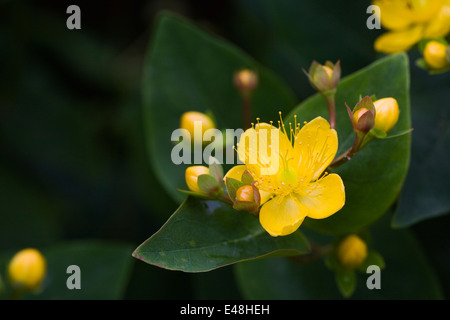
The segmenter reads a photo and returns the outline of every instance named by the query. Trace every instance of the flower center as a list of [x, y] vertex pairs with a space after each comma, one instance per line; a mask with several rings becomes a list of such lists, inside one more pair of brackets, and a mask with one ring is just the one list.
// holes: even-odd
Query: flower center
[[277, 174], [276, 181], [277, 185], [288, 186], [292, 188], [296, 187], [298, 183], [298, 175], [295, 169], [287, 167]]

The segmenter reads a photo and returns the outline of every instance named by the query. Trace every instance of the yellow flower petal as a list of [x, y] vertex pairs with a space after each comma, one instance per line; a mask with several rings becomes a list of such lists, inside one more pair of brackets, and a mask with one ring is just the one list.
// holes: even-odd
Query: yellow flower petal
[[384, 28], [392, 30], [399, 30], [404, 29], [411, 25], [413, 20], [413, 16], [412, 11], [408, 8], [406, 0], [379, 0], [372, 3], [380, 8], [380, 21]]
[[424, 31], [423, 38], [437, 38], [446, 36], [450, 31], [450, 1], [447, 0], [440, 10], [438, 14], [434, 18], [430, 20]]
[[376, 39], [374, 46], [376, 51], [387, 53], [395, 53], [399, 52], [406, 51], [410, 48], [422, 38], [423, 30], [423, 26], [418, 25], [406, 30], [389, 32], [385, 33]]
[[272, 236], [282, 236], [290, 234], [296, 231], [303, 221], [307, 213], [306, 209], [300, 203], [295, 197], [287, 196], [283, 197], [281, 196], [277, 196], [263, 205], [259, 215], [261, 226]]
[[246, 166], [244, 165], [236, 165], [229, 170], [224, 177], [224, 182], [228, 176], [228, 178], [232, 178], [241, 181], [242, 175], [245, 171], [246, 170]]
[[273, 175], [278, 172], [282, 164], [280, 157], [283, 157], [292, 153], [292, 146], [286, 135], [279, 129], [267, 123], [258, 123], [255, 127], [247, 130], [241, 135], [237, 150], [238, 156], [240, 161], [246, 164], [248, 169], [254, 174], [259, 175]]
[[437, 13], [442, 5], [443, 0], [410, 0], [413, 14], [413, 19], [412, 17], [414, 23], [426, 23], [434, 18]]
[[338, 139], [336, 131], [334, 129], [330, 129], [330, 125], [328, 121], [321, 117], [317, 117], [302, 127], [295, 137], [293, 158], [292, 167], [296, 169], [300, 177], [308, 177], [308, 182], [317, 179], [328, 166], [335, 157], [338, 147]]
[[261, 189], [258, 189], [260, 194], [261, 200], [261, 204], [263, 204], [265, 203], [272, 198], [274, 194], [270, 192], [265, 191]]
[[320, 219], [327, 218], [341, 209], [345, 203], [345, 190], [343, 182], [339, 175], [335, 174], [330, 174], [314, 183], [311, 183], [305, 191], [305, 194], [297, 195], [297, 198], [302, 205], [308, 209], [308, 213], [307, 216], [314, 219]]
[[[238, 165], [233, 167], [228, 171], [224, 177], [224, 182], [227, 177], [235, 179], [241, 181], [242, 175], [247, 169], [247, 165]], [[260, 194], [261, 200], [261, 204], [263, 204], [269, 200], [273, 195], [273, 193], [258, 189]]]

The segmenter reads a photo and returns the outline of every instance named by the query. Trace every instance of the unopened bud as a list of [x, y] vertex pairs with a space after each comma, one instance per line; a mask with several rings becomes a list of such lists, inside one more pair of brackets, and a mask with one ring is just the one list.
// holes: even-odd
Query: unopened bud
[[370, 97], [366, 96], [357, 104], [350, 115], [354, 119], [351, 119], [353, 127], [356, 132], [368, 133], [374, 126], [376, 113], [374, 105]]
[[376, 110], [375, 123], [375, 127], [386, 132], [390, 131], [394, 127], [397, 122], [399, 118], [399, 107], [396, 99], [390, 97], [386, 98], [380, 99], [374, 102], [374, 105]]
[[430, 68], [435, 69], [441, 69], [446, 67], [450, 65], [450, 62], [448, 57], [448, 53], [449, 47], [439, 42], [435, 41], [429, 41], [426, 45], [423, 53], [425, 61]]
[[337, 256], [340, 263], [343, 267], [350, 269], [355, 269], [359, 267], [363, 263], [366, 258], [368, 254], [367, 246], [365, 242], [361, 238], [356, 235], [349, 235], [340, 242], [337, 249]]
[[253, 187], [249, 185], [245, 185], [241, 187], [236, 191], [236, 200], [241, 201], [253, 202], [255, 199], [254, 194]]
[[211, 117], [203, 113], [195, 111], [189, 111], [184, 113], [181, 117], [180, 124], [180, 128], [187, 130], [189, 132], [192, 142], [194, 142], [194, 139], [199, 139], [202, 141], [204, 133], [209, 129], [215, 129], [215, 124]]
[[185, 174], [185, 180], [187, 185], [190, 190], [198, 193], [202, 193], [198, 185], [198, 177], [201, 175], [210, 173], [209, 168], [204, 166], [191, 166], [186, 169]]
[[335, 65], [328, 60], [325, 65], [321, 65], [315, 61], [313, 61], [308, 72], [306, 74], [312, 86], [321, 93], [326, 94], [329, 92], [334, 92], [340, 79], [341, 70], [339, 60]]
[[248, 69], [244, 69], [235, 73], [234, 76], [233, 80], [235, 85], [239, 90], [242, 94], [247, 95], [251, 94], [257, 86], [258, 84], [258, 75], [253, 71]]
[[261, 202], [261, 198], [258, 190], [255, 186], [251, 185], [245, 185], [241, 187], [236, 191], [235, 199], [233, 205], [234, 209], [243, 211], [247, 211], [253, 214], [258, 214], [259, 208]]
[[9, 280], [13, 288], [20, 291], [33, 291], [39, 288], [45, 278], [46, 272], [46, 261], [42, 254], [37, 249], [29, 248], [20, 251], [14, 255], [8, 266], [8, 274]]

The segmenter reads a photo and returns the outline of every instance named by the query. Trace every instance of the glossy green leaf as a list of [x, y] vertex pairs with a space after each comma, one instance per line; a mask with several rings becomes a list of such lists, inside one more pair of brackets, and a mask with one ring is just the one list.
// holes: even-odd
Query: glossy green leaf
[[335, 275], [336, 283], [340, 291], [344, 297], [349, 297], [352, 295], [356, 288], [357, 283], [356, 272], [353, 270], [351, 270], [343, 268], [337, 268], [339, 269], [335, 270]]
[[448, 165], [450, 154], [450, 109], [447, 104], [450, 99], [449, 85], [450, 81], [450, 72], [440, 75], [431, 76], [422, 70], [416, 68], [412, 70], [411, 91], [411, 108], [413, 128], [411, 162], [409, 171], [401, 194], [399, 198], [396, 215], [394, 216], [393, 225], [397, 227], [407, 227], [424, 220], [450, 213], [450, 199], [449, 195], [450, 185], [450, 171]]
[[[380, 289], [369, 289], [366, 284], [372, 273], [356, 272], [356, 288], [350, 298], [355, 300], [368, 299], [392, 299], [396, 300], [405, 299], [442, 299], [442, 291], [439, 280], [436, 276], [429, 262], [425, 253], [411, 232], [407, 230], [394, 230], [389, 227], [391, 216], [385, 216], [371, 228], [371, 239], [369, 246], [381, 254], [386, 265], [380, 272]], [[334, 271], [328, 269], [325, 265], [325, 261], [320, 259], [310, 263], [301, 263], [294, 258], [281, 258], [244, 262], [234, 266], [239, 286], [245, 299], [280, 299], [284, 300], [297, 299], [313, 300], [320, 299], [344, 299], [336, 284]]]
[[[352, 159], [334, 170], [343, 179], [346, 195], [346, 203], [340, 211], [326, 219], [320, 220], [306, 219], [304, 225], [318, 231], [335, 234], [341, 234], [360, 229], [370, 224], [386, 213], [397, 197], [402, 187], [408, 168], [410, 153], [410, 134], [390, 139], [376, 139], [372, 141]], [[398, 101], [400, 112], [398, 124], [388, 133], [394, 135], [410, 128], [409, 87], [408, 59], [404, 53], [386, 57], [351, 75], [342, 79], [338, 87], [336, 98], [337, 121], [336, 129], [338, 133], [339, 143], [338, 155], [351, 147], [354, 141], [354, 134], [345, 105], [355, 106], [361, 96], [376, 94], [378, 99], [385, 97], [394, 97]], [[299, 121], [308, 121], [320, 115], [328, 119], [327, 105], [323, 97], [317, 94], [301, 104], [292, 111], [286, 121], [293, 121], [293, 115], [297, 114]]]
[[[214, 115], [218, 129], [230, 128], [234, 129], [250, 127], [250, 124], [243, 124], [242, 98], [233, 84], [233, 74], [244, 67], [258, 71], [259, 83], [252, 96], [252, 119], [259, 117], [276, 117], [278, 111], [287, 111], [296, 104], [296, 99], [290, 90], [273, 74], [237, 48], [216, 36], [201, 30], [185, 20], [165, 13], [159, 19], [145, 62], [142, 88], [145, 126], [150, 160], [156, 174], [163, 185], [173, 198], [180, 202], [186, 197], [175, 189], [185, 189], [184, 172], [188, 164], [175, 165], [171, 158], [171, 152], [174, 145], [171, 141], [172, 132], [179, 127], [182, 113], [191, 110], [203, 112], [210, 110]], [[192, 156], [190, 161], [196, 160]], [[234, 156], [234, 151], [230, 149]]]
[[258, 218], [246, 212], [240, 212], [233, 209], [229, 206], [217, 201], [207, 201], [189, 197], [170, 218], [160, 230], [136, 249], [133, 256], [143, 261], [163, 268], [188, 272], [200, 272], [207, 271], [238, 262], [273, 255], [292, 255], [304, 253], [310, 249], [305, 237], [298, 231], [288, 236], [280, 237], [271, 237], [261, 226]]

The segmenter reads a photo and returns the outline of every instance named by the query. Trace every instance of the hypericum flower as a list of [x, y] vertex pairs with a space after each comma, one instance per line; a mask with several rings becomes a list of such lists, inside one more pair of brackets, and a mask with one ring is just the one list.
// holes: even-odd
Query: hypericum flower
[[[345, 190], [341, 177], [336, 174], [323, 173], [336, 155], [338, 144], [337, 133], [324, 118], [318, 117], [306, 124], [301, 129], [295, 118], [294, 128], [287, 132], [281, 119], [278, 129], [271, 124], [259, 123], [247, 130], [241, 135], [237, 150], [239, 159], [246, 164], [233, 167], [225, 176], [239, 180], [246, 169], [252, 175], [255, 181], [255, 186], [259, 189], [262, 205], [259, 215], [261, 226], [272, 236], [279, 236], [291, 234], [297, 230], [305, 218], [322, 219], [330, 216], [342, 208], [345, 202]], [[279, 139], [272, 139], [273, 135]]]
[[450, 65], [449, 55], [449, 51], [450, 51], [449, 47], [440, 42], [434, 41], [429, 41], [426, 45], [423, 53], [425, 62], [430, 68], [435, 69], [441, 69], [446, 67]]
[[439, 38], [447, 35], [450, 31], [450, 0], [376, 0], [372, 3], [380, 8], [380, 21], [384, 28], [391, 30], [377, 38], [374, 45], [376, 51], [387, 53], [393, 53], [406, 51], [422, 39], [427, 38]]
[[[198, 140], [203, 139], [203, 135], [207, 129], [215, 129], [215, 124], [212, 118], [206, 114], [196, 111], [189, 111], [182, 114], [180, 121], [180, 128], [187, 130], [190, 136], [192, 143], [196, 137]], [[199, 133], [195, 134], [197, 130]], [[199, 128], [196, 130], [194, 129]]]
[[208, 167], [199, 165], [200, 166], [191, 166], [186, 169], [185, 174], [185, 180], [187, 185], [190, 190], [198, 193], [202, 193], [198, 185], [198, 177], [201, 175], [210, 173], [210, 171]]
[[37, 250], [32, 248], [24, 249], [15, 254], [8, 266], [8, 272], [9, 280], [14, 288], [21, 291], [33, 291], [39, 288], [46, 274], [46, 261], [42, 254]]
[[354, 269], [359, 267], [363, 263], [366, 258], [368, 254], [367, 246], [365, 242], [361, 238], [356, 235], [352, 234], [343, 239], [339, 244], [337, 250], [337, 257], [340, 264], [346, 268], [350, 269]]

